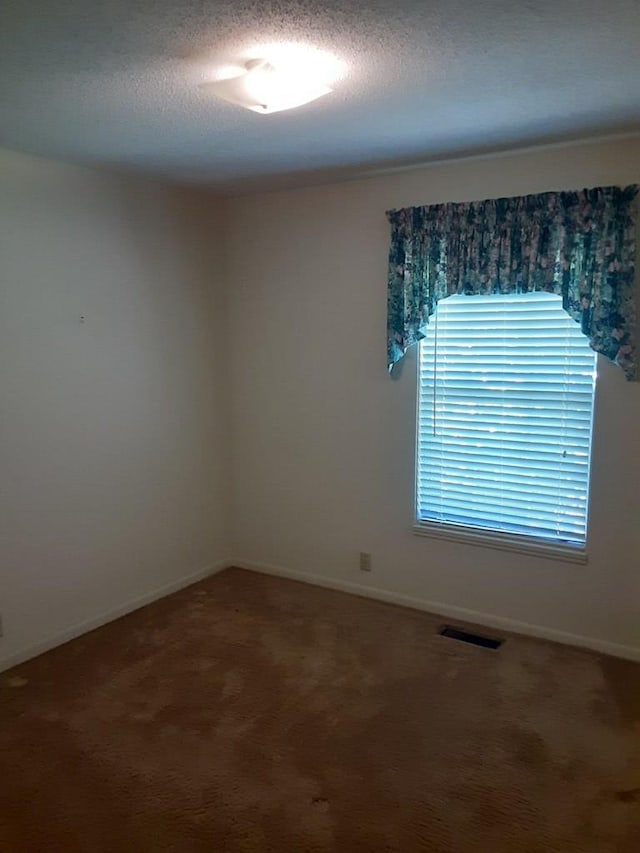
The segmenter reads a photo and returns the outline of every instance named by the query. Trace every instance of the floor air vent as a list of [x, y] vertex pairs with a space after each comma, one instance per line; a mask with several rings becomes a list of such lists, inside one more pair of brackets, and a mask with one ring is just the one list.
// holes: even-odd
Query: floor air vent
[[491, 649], [498, 649], [504, 641], [500, 639], [492, 638], [461, 630], [449, 625], [440, 628], [439, 634], [443, 636], [471, 644]]

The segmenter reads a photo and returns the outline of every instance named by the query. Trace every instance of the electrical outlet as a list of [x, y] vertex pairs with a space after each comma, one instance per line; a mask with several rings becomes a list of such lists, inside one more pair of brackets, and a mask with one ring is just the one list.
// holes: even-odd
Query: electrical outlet
[[370, 572], [372, 569], [371, 563], [372, 561], [372, 557], [371, 553], [364, 552], [360, 552], [359, 565], [360, 570], [366, 572]]

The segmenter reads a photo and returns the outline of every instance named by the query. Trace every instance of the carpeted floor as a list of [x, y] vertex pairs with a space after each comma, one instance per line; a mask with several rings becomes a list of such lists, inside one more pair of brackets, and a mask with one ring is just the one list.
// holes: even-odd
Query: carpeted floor
[[640, 666], [522, 637], [512, 637], [496, 652], [437, 636], [437, 617], [302, 584], [232, 569], [143, 609], [0, 676], [0, 852], [9, 853], [153, 853], [157, 851], [231, 853], [399, 852], [450, 853], [638, 853], [640, 848]]

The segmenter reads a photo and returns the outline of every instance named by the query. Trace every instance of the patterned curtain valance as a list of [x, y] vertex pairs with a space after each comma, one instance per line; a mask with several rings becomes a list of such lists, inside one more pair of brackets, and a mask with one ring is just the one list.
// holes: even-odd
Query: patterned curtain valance
[[559, 192], [466, 203], [450, 203], [388, 211], [392, 234], [389, 260], [388, 309], [388, 360], [389, 370], [421, 338], [439, 299], [455, 294], [519, 293], [542, 290], [562, 296], [564, 309], [580, 324], [593, 349], [619, 364], [628, 379], [636, 379], [635, 326], [635, 202], [638, 186], [597, 188], [573, 192]]

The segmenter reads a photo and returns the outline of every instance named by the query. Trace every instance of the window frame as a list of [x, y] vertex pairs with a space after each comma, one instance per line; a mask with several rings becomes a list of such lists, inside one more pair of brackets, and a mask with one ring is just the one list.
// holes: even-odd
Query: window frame
[[[419, 519], [418, 494], [420, 400], [421, 361], [418, 341], [416, 346], [415, 369], [415, 427], [414, 440], [413, 533], [418, 536], [439, 539], [452, 542], [541, 557], [566, 563], [587, 564], [590, 532], [591, 494], [591, 471], [587, 481], [587, 495], [585, 515], [585, 543], [580, 543], [546, 540], [540, 537], [517, 533], [494, 531], [488, 529], [442, 521]], [[590, 467], [593, 444], [599, 357], [596, 353], [593, 400], [591, 414]]]

